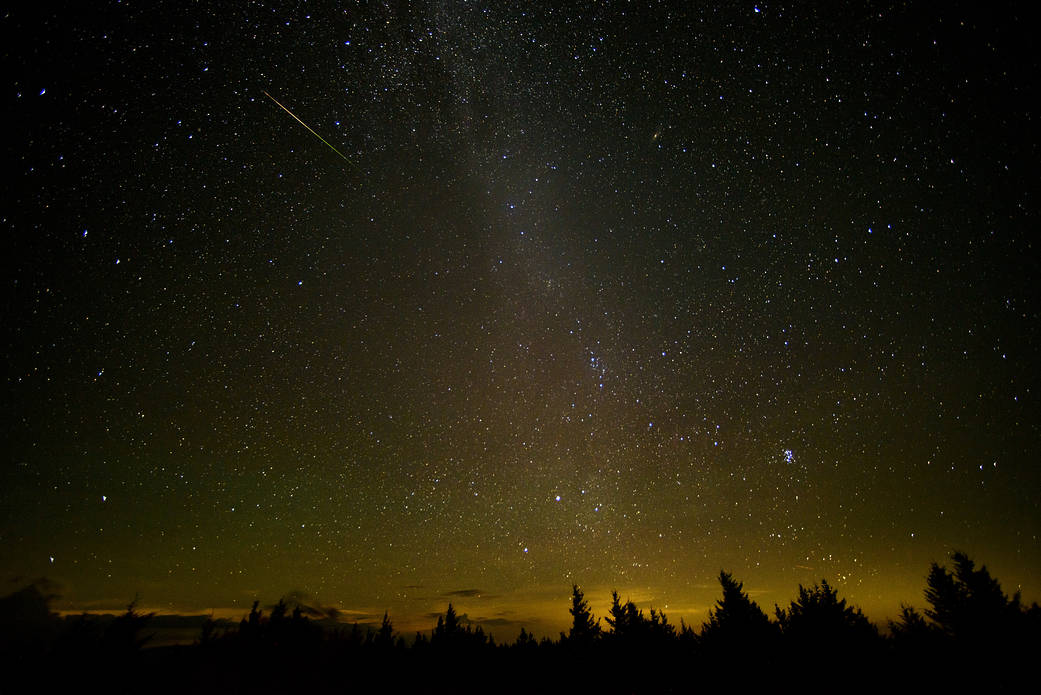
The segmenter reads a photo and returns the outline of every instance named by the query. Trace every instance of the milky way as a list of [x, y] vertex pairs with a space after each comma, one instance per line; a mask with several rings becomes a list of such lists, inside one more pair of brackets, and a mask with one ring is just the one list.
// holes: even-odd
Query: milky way
[[[0, 484], [0, 570], [9, 589], [40, 575], [58, 582], [64, 610], [120, 608], [137, 594], [143, 606], [165, 611], [246, 610], [292, 591], [366, 621], [388, 609], [400, 624], [425, 629], [451, 599], [468, 618], [512, 638], [522, 624], [545, 635], [565, 624], [573, 581], [601, 612], [611, 589], [699, 626], [716, 595], [722, 566], [769, 608], [823, 577], [879, 622], [905, 602], [920, 605], [928, 565], [961, 548], [1029, 601], [1041, 598], [1038, 371], [1036, 51], [1015, 5], [1001, 12], [953, 2], [936, 11], [887, 2], [833, 8], [768, 3], [694, 7], [689, 3], [447, 3], [265, 6], [212, 9], [178, 3], [104, 3], [84, 17], [22, 8], [5, 14], [5, 206], [5, 451]], [[264, 96], [286, 103], [317, 140]]]

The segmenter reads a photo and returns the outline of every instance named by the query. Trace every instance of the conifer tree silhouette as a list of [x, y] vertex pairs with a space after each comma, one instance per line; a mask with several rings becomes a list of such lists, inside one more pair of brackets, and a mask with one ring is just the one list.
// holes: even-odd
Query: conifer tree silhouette
[[527, 632], [525, 628], [522, 626], [518, 637], [514, 644], [514, 647], [524, 650], [537, 649], [538, 643], [534, 636]]
[[899, 652], [901, 656], [912, 657], [933, 656], [941, 646], [939, 641], [942, 637], [940, 630], [930, 623], [913, 607], [906, 605], [902, 605], [899, 619], [895, 621], [889, 620], [888, 625], [894, 645]]
[[154, 617], [155, 613], [141, 614], [136, 611], [137, 598], [127, 606], [127, 611], [110, 623], [103, 633], [101, 646], [103, 650], [113, 655], [125, 656], [139, 652], [154, 635], [140, 635], [147, 623]]
[[1041, 611], [1035, 603], [1028, 611], [1024, 609], [1018, 592], [1010, 598], [1003, 591], [999, 583], [983, 565], [978, 570], [974, 562], [962, 551], [951, 554], [955, 569], [951, 572], [933, 562], [928, 576], [925, 597], [929, 605], [924, 612], [937, 633], [950, 645], [954, 645], [961, 663], [993, 664], [1000, 660], [1031, 658], [1041, 649]]
[[389, 648], [393, 645], [394, 639], [393, 624], [389, 618], [389, 614], [385, 611], [379, 631], [376, 634], [375, 643], [382, 648]]
[[659, 646], [672, 641], [676, 638], [676, 631], [675, 626], [669, 623], [667, 617], [663, 611], [657, 610], [650, 608], [650, 619], [646, 626], [650, 639]]
[[743, 590], [743, 584], [733, 578], [731, 574], [721, 570], [719, 580], [724, 594], [709, 613], [709, 621], [703, 625], [701, 636], [702, 644], [712, 649], [719, 648], [736, 647], [762, 649], [776, 633], [776, 626], [771, 622], [766, 614]]
[[865, 646], [878, 638], [877, 629], [868, 621], [859, 608], [848, 606], [845, 599], [839, 599], [836, 592], [823, 578], [821, 583], [810, 588], [799, 586], [799, 597], [791, 603], [787, 611], [777, 607], [776, 613], [781, 632], [790, 643], [806, 645], [811, 644], [832, 651], [854, 646]]
[[674, 628], [664, 620], [664, 615], [654, 612], [653, 621], [646, 618], [643, 613], [630, 599], [621, 604], [617, 591], [612, 591], [612, 604], [605, 619], [612, 630], [610, 635], [613, 642], [633, 645], [642, 643], [646, 644], [649, 638], [656, 632], [674, 634]]
[[450, 602], [446, 611], [444, 625], [445, 634], [455, 634], [459, 629], [459, 623], [456, 611]]
[[903, 638], [913, 638], [930, 632], [932, 628], [923, 616], [914, 608], [910, 606], [902, 604], [899, 621], [890, 620], [888, 624], [891, 632], [896, 636]]
[[450, 602], [444, 616], [439, 616], [436, 626], [431, 639], [431, 643], [443, 646], [453, 644], [458, 644], [461, 640], [463, 631], [460, 626], [458, 616], [453, 606]]
[[288, 606], [284, 597], [279, 599], [279, 601], [272, 609], [269, 619], [269, 623], [273, 625], [279, 625], [285, 618], [288, 611]]
[[257, 639], [261, 628], [262, 612], [259, 608], [259, 600], [255, 600], [252, 605], [251, 610], [247, 618], [243, 618], [240, 624], [240, 636], [251, 639]]
[[578, 646], [588, 646], [598, 639], [601, 632], [599, 620], [595, 619], [583, 594], [578, 585], [573, 584], [572, 607], [568, 610], [573, 619], [572, 626], [567, 636], [568, 643]]
[[952, 554], [954, 573], [949, 571], [933, 562], [927, 579], [926, 599], [930, 606], [924, 612], [945, 635], [960, 640], [981, 640], [992, 639], [1000, 632], [1009, 628], [1010, 624], [1021, 611], [1019, 593], [1010, 599], [1004, 594], [998, 581], [991, 577], [985, 565], [977, 570], [974, 562], [964, 553], [956, 552]]

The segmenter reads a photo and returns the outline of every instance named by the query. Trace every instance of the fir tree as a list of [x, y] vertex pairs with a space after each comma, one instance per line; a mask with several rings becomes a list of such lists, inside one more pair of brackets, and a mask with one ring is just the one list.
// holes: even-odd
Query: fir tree
[[705, 645], [714, 647], [731, 646], [740, 643], [744, 646], [760, 648], [775, 634], [775, 628], [764, 611], [743, 591], [743, 583], [736, 581], [730, 573], [721, 570], [719, 577], [723, 592], [723, 596], [709, 612], [709, 622], [704, 624], [700, 638]]
[[1004, 594], [998, 581], [992, 577], [985, 566], [976, 569], [975, 564], [965, 553], [956, 552], [951, 556], [954, 563], [953, 573], [933, 562], [927, 580], [926, 599], [930, 606], [924, 612], [942, 634], [959, 641], [989, 643], [1007, 638], [1020, 628], [1025, 615], [1017, 592], [1011, 599]]
[[860, 609], [848, 606], [845, 599], [839, 599], [836, 591], [823, 579], [820, 584], [808, 589], [799, 585], [799, 597], [792, 603], [787, 611], [777, 608], [776, 613], [782, 634], [794, 643], [811, 643], [825, 649], [836, 650], [856, 644], [862, 646], [878, 638], [877, 629], [869, 622]]
[[386, 648], [393, 646], [393, 626], [388, 613], [385, 611], [380, 628], [376, 635], [375, 641], [377, 645]]
[[572, 607], [568, 610], [573, 618], [573, 623], [566, 639], [573, 644], [580, 645], [588, 645], [597, 640], [601, 632], [599, 620], [595, 619], [583, 594], [579, 587], [573, 584]]
[[443, 617], [439, 616], [438, 621], [431, 639], [432, 644], [449, 644], [456, 643], [462, 640], [464, 632], [460, 626], [458, 617], [452, 604], [449, 603], [446, 613]]
[[522, 627], [519, 635], [514, 644], [515, 648], [527, 650], [536, 648], [539, 645], [535, 638]]

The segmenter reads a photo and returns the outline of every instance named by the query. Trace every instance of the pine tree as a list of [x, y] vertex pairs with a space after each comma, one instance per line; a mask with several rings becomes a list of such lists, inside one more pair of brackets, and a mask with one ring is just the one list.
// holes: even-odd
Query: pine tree
[[736, 581], [730, 573], [721, 570], [719, 578], [723, 591], [723, 596], [709, 614], [709, 622], [703, 625], [701, 637], [703, 643], [712, 647], [731, 646], [737, 643], [752, 647], [760, 647], [775, 634], [775, 627], [764, 612], [743, 590], [743, 583]]
[[422, 631], [417, 631], [412, 647], [414, 651], [418, 650], [422, 650], [429, 646], [430, 642], [426, 635]]
[[517, 648], [526, 650], [536, 648], [538, 644], [535, 638], [522, 627], [519, 635], [514, 645]]
[[572, 606], [569, 611], [573, 618], [573, 624], [567, 636], [568, 641], [577, 645], [589, 645], [599, 638], [601, 632], [599, 620], [595, 620], [580, 588], [575, 584], [573, 585]]
[[857, 644], [862, 646], [878, 639], [877, 629], [868, 621], [859, 608], [848, 606], [845, 599], [839, 599], [836, 591], [823, 579], [820, 584], [808, 589], [799, 585], [799, 598], [792, 602], [787, 611], [777, 608], [776, 613], [782, 634], [795, 643], [812, 643], [829, 650], [836, 650]]
[[445, 632], [448, 634], [455, 634], [459, 629], [459, 623], [457, 614], [452, 604], [450, 602], [446, 611], [444, 626]]
[[376, 644], [382, 647], [388, 648], [393, 645], [393, 626], [388, 613], [385, 611], [380, 628], [375, 638]]
[[460, 641], [464, 632], [460, 626], [458, 617], [452, 604], [449, 603], [445, 616], [439, 616], [431, 641], [434, 644], [439, 644], [455, 643]]
[[612, 591], [612, 604], [609, 610], [609, 614], [605, 619], [612, 630], [611, 634], [613, 639], [632, 642], [640, 640], [650, 632], [650, 623], [643, 614], [631, 600], [627, 600], [625, 604], [621, 604], [617, 591]]
[[651, 607], [650, 612], [649, 630], [652, 638], [658, 642], [668, 642], [673, 640], [676, 636], [675, 626], [669, 623], [667, 617], [663, 611], [657, 611]]
[[1010, 598], [1004, 594], [998, 581], [991, 576], [985, 566], [977, 570], [974, 563], [965, 553], [956, 552], [951, 556], [955, 566], [953, 574], [935, 563], [931, 564], [925, 596], [930, 606], [925, 612], [941, 632], [951, 638], [962, 640], [991, 640], [1008, 631], [1023, 613], [1019, 593]]
[[905, 605], [901, 605], [900, 617], [897, 621], [889, 620], [888, 625], [895, 645], [902, 650], [915, 653], [918, 657], [925, 652], [930, 652], [939, 646], [937, 641], [942, 633], [932, 625], [913, 607]]
[[141, 636], [141, 632], [149, 621], [154, 617], [155, 613], [141, 614], [136, 611], [137, 598], [127, 606], [126, 612], [113, 620], [106, 628], [102, 637], [102, 646], [105, 651], [115, 655], [128, 655], [138, 653], [154, 635]]

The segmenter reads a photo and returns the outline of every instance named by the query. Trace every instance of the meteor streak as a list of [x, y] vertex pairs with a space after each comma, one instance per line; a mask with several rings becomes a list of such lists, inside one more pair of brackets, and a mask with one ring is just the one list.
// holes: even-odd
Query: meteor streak
[[356, 167], [356, 165], [342, 153], [327, 141], [287, 108], [267, 92], [262, 91], [267, 97], [304, 127], [345, 161], [349, 164]]

